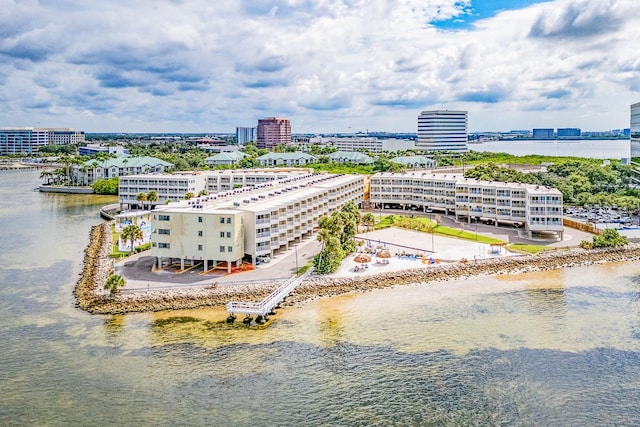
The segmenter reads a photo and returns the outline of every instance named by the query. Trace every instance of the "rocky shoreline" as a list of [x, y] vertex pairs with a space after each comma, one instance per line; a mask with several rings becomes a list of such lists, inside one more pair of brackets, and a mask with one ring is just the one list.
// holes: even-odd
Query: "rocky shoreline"
[[[552, 251], [539, 254], [487, 259], [472, 263], [454, 263], [381, 273], [373, 276], [331, 277], [314, 276], [302, 284], [285, 300], [287, 306], [317, 298], [333, 296], [356, 291], [365, 291], [400, 285], [439, 282], [482, 275], [514, 274], [523, 272], [549, 270], [604, 263], [640, 260], [640, 244], [631, 244], [621, 248], [591, 250], [575, 249]], [[85, 251], [84, 268], [74, 290], [77, 307], [94, 314], [112, 314], [200, 308], [205, 307], [224, 307], [230, 300], [259, 301], [280, 285], [276, 282], [245, 285], [218, 286], [200, 289], [181, 289], [119, 294], [110, 296], [101, 289], [112, 271], [112, 261], [108, 256], [111, 249], [111, 236], [108, 222], [91, 228], [89, 244]]]

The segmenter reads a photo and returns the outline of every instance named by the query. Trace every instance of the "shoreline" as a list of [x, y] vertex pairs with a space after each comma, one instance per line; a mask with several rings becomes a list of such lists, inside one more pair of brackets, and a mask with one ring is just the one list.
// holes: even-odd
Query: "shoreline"
[[[453, 263], [396, 271], [383, 272], [375, 275], [347, 277], [314, 276], [302, 283], [285, 301], [283, 305], [290, 306], [319, 298], [329, 297], [357, 291], [360, 292], [396, 286], [426, 283], [437, 283], [476, 276], [511, 274], [558, 269], [614, 262], [640, 261], [640, 244], [630, 244], [624, 247], [618, 248], [587, 250], [578, 248], [545, 252], [537, 255], [527, 255], [479, 260], [473, 263]], [[177, 289], [109, 295], [102, 289], [107, 278], [111, 274], [113, 262], [108, 256], [111, 249], [111, 238], [109, 222], [92, 227], [90, 232], [89, 243], [85, 251], [83, 270], [73, 292], [77, 307], [92, 314], [118, 314], [138, 312], [151, 312], [225, 306], [229, 301], [236, 300], [258, 302], [279, 286], [280, 282], [269, 282], [241, 285], [225, 285], [196, 289]]]

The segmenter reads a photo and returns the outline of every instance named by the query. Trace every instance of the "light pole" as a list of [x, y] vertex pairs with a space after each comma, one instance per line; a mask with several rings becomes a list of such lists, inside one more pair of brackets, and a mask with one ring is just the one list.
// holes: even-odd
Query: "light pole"
[[299, 269], [298, 266], [298, 258], [297, 249], [297, 245], [294, 245], [295, 259], [295, 263], [296, 269], [295, 274], [297, 277]]

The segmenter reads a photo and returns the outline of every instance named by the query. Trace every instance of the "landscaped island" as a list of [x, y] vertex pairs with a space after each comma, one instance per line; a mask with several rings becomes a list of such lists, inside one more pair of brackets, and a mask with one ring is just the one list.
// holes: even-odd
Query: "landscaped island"
[[[317, 276], [303, 283], [286, 300], [287, 304], [300, 303], [314, 298], [333, 296], [355, 291], [363, 291], [407, 284], [438, 282], [481, 275], [513, 274], [523, 272], [549, 270], [589, 265], [597, 263], [622, 262], [640, 260], [640, 244], [630, 244], [624, 247], [589, 250], [579, 248], [544, 252], [539, 254], [481, 260], [474, 263], [451, 263], [366, 276], [343, 277]], [[78, 307], [94, 314], [110, 314], [199, 308], [204, 307], [222, 307], [232, 300], [260, 301], [278, 286], [276, 282], [246, 285], [220, 286], [202, 289], [180, 289], [109, 295], [101, 291], [112, 269], [112, 261], [108, 256], [111, 250], [111, 236], [109, 224], [105, 223], [92, 227], [89, 244], [85, 251], [84, 268], [74, 291]]]

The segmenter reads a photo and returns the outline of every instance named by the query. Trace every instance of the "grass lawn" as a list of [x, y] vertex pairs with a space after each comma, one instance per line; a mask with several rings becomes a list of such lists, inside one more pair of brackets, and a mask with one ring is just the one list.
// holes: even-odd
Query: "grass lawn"
[[381, 229], [393, 226], [428, 233], [432, 231], [436, 235], [458, 238], [486, 244], [497, 243], [504, 243], [504, 241], [463, 230], [439, 225], [434, 221], [425, 217], [410, 218], [405, 216], [388, 215], [374, 225], [374, 229]]

